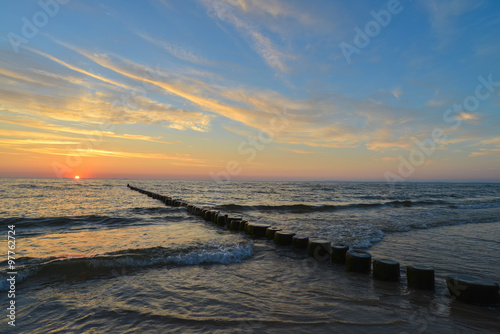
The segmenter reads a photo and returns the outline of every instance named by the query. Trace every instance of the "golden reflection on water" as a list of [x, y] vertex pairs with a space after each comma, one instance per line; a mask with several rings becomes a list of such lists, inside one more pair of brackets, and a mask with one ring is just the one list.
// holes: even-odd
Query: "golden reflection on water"
[[76, 258], [87, 257], [121, 250], [160, 247], [172, 247], [195, 243], [203, 243], [221, 240], [221, 234], [200, 224], [177, 223], [168, 225], [153, 225], [133, 227], [123, 227], [116, 229], [108, 229], [93, 231], [63, 232], [19, 239], [18, 255], [23, 256], [42, 258], [50, 257], [63, 258]]

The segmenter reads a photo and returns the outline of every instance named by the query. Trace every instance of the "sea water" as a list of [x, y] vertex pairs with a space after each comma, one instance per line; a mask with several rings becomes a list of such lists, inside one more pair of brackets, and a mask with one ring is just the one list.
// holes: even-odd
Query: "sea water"
[[[444, 282], [447, 273], [464, 273], [500, 282], [500, 184], [410, 183], [399, 184], [340, 182], [236, 182], [137, 180], [0, 179], [0, 216], [4, 237], [1, 285], [4, 315], [0, 331], [13, 329], [7, 308], [15, 300], [15, 331], [22, 333], [270, 333], [421, 333], [500, 332], [500, 308], [464, 304], [450, 297]], [[127, 184], [255, 222], [265, 223], [310, 237], [316, 237], [366, 250], [376, 258], [391, 258], [401, 263], [402, 271], [401, 282], [382, 282], [373, 280], [369, 274], [346, 273], [344, 266], [314, 260], [302, 251], [277, 246], [271, 241], [251, 238], [240, 232], [231, 232], [190, 214], [182, 207], [171, 207], [127, 188]], [[412, 264], [434, 266], [436, 273], [436, 291], [422, 291], [407, 289], [403, 267]], [[9, 230], [15, 230], [15, 254], [10, 265], [7, 258]], [[7, 279], [15, 269], [15, 298], [7, 297], [11, 285]]]

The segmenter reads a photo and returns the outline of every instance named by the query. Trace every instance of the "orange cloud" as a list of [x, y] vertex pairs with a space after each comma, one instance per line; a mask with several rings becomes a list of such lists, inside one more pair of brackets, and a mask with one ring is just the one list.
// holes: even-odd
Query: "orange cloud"
[[500, 149], [487, 149], [481, 148], [480, 151], [482, 152], [472, 152], [469, 156], [469, 157], [473, 157], [489, 155], [496, 154], [500, 152]]
[[315, 154], [318, 152], [304, 151], [305, 150], [292, 149], [291, 151], [298, 154]]

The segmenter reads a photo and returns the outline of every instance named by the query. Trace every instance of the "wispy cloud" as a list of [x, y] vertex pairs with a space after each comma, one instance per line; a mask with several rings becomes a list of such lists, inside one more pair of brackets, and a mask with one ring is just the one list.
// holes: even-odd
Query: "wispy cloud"
[[151, 43], [161, 48], [166, 51], [171, 55], [181, 60], [197, 64], [206, 65], [213, 65], [214, 63], [208, 60], [194, 54], [189, 50], [185, 47], [170, 44], [170, 43], [152, 37], [146, 33], [138, 31], [134, 31], [135, 34], [146, 41]]
[[294, 4], [289, 1], [271, 0], [225, 0], [224, 3], [230, 4], [246, 13], [253, 13], [259, 15], [269, 15], [274, 18], [283, 17], [296, 19], [296, 20], [305, 25], [315, 24], [316, 20], [309, 14], [294, 7]]
[[476, 114], [466, 112], [462, 112], [458, 114], [456, 118], [457, 120], [466, 121], [477, 121], [478, 119], [478, 115]]
[[75, 145], [81, 143], [78, 141], [59, 141], [55, 140], [35, 139], [4, 139], [0, 138], [0, 144], [19, 145], [35, 145], [39, 144], [44, 145]]
[[55, 134], [42, 132], [28, 131], [16, 130], [0, 129], [0, 136], [9, 137], [9, 138], [16, 137], [35, 139], [33, 138], [48, 140], [46, 139], [57, 140], [76, 140], [70, 136]]
[[[130, 134], [118, 134], [111, 131], [103, 131], [99, 129], [92, 130], [49, 124], [39, 121], [26, 122], [26, 118], [16, 118], [0, 115], [0, 123], [8, 123], [36, 129], [35, 131], [4, 130], [0, 130], [0, 136], [18, 137], [43, 138], [71, 139], [74, 140], [71, 136], [64, 136], [45, 132], [46, 131], [69, 133], [75, 135], [83, 135], [86, 137], [75, 138], [84, 141], [89, 139], [87, 138], [104, 137], [153, 142], [168, 144], [179, 143], [178, 141], [166, 141], [162, 140], [162, 137], [154, 137], [142, 135]], [[42, 129], [44, 132], [40, 132]]]
[[500, 148], [498, 149], [488, 149], [482, 148], [478, 151], [480, 152], [473, 152], [468, 156], [471, 157], [475, 157], [482, 156], [491, 155], [495, 154], [496, 155], [500, 154]]
[[[55, 42], [73, 51], [98, 65], [115, 81], [121, 78], [130, 86], [139, 83], [158, 94], [181, 99], [199, 112], [179, 109], [157, 101], [146, 95], [132, 95], [128, 104], [120, 108], [121, 117], [112, 122], [158, 124], [165, 127], [182, 130], [210, 131], [211, 119], [219, 116], [235, 122], [230, 125], [222, 123], [226, 129], [243, 135], [256, 137], [259, 131], [266, 131], [277, 114], [286, 114], [285, 127], [274, 134], [274, 142], [278, 143], [331, 148], [354, 148], [363, 147], [369, 150], [380, 152], [391, 150], [410, 150], [414, 145], [412, 134], [419, 133], [422, 122], [407, 116], [407, 110], [388, 106], [379, 101], [353, 99], [339, 94], [311, 99], [289, 98], [275, 91], [241, 86], [230, 86], [222, 79], [220, 85], [212, 79], [208, 82], [201, 78], [194, 78], [188, 73], [174, 73], [160, 69], [152, 69], [117, 55], [91, 52], [62, 42]], [[47, 116], [76, 121], [95, 122], [102, 121], [114, 106], [113, 100], [122, 87], [117, 87], [78, 95], [36, 96], [29, 92], [6, 92], [5, 100], [20, 113], [28, 108]], [[131, 139], [164, 142], [160, 139], [142, 135], [104, 133], [103, 136]], [[78, 73], [102, 82], [87, 71], [78, 71]], [[461, 115], [465, 121], [476, 121], [473, 115]], [[398, 98], [402, 93], [399, 88], [389, 92]], [[67, 132], [79, 133], [73, 128], [67, 127]], [[16, 105], [16, 101], [35, 101], [26, 103]], [[43, 58], [53, 60], [53, 56], [48, 57], [44, 53]], [[444, 145], [452, 143], [453, 137]]]
[[92, 150], [78, 149], [74, 149], [79, 155], [85, 157], [95, 157], [102, 156], [120, 158], [136, 158], [159, 159], [163, 159], [176, 161], [195, 162], [202, 162], [202, 160], [183, 156], [170, 156], [165, 154], [157, 153], [143, 153], [124, 151], [117, 151], [93, 149]]
[[401, 96], [403, 93], [401, 88], [396, 88], [391, 91], [391, 92], [394, 97], [399, 100]]
[[426, 103], [427, 106], [432, 107], [442, 107], [446, 105], [447, 105], [448, 101], [444, 100], [440, 100], [436, 98], [435, 98], [428, 100]]
[[[268, 128], [271, 121], [285, 107], [289, 116], [284, 129], [275, 135], [276, 143], [303, 144], [313, 147], [358, 147], [365, 144], [368, 149], [378, 151], [397, 149], [409, 149], [413, 144], [408, 135], [401, 135], [397, 129], [389, 130], [388, 125], [394, 126], [403, 121], [400, 114], [396, 120], [394, 116], [400, 110], [394, 110], [378, 102], [356, 101], [342, 96], [332, 97], [322, 100], [309, 100], [288, 98], [274, 91], [243, 88], [235, 88], [191, 79], [180, 74], [173, 75], [168, 73], [157, 72], [154, 77], [148, 76], [144, 67], [111, 55], [103, 56], [70, 46], [72, 50], [105, 68], [130, 79], [143, 81], [163, 89], [166, 93], [175, 95], [184, 99], [202, 109], [227, 118], [259, 131]], [[370, 124], [370, 128], [357, 125], [348, 125], [352, 123]]]
[[376, 160], [379, 160], [393, 162], [393, 161], [397, 161], [400, 160], [396, 157], [383, 157]]
[[496, 144], [500, 144], [500, 137], [493, 137], [495, 138], [484, 139], [486, 140], [481, 140], [481, 142], [479, 143], [485, 144], [483, 145]]
[[0, 68], [0, 76], [1, 76], [17, 80], [18, 81], [23, 81], [40, 85], [44, 85], [53, 86], [55, 85], [48, 82], [37, 80], [21, 73], [4, 68]]
[[39, 154], [43, 154], [63, 156], [77, 156], [91, 158], [99, 157], [120, 158], [129, 158], [148, 159], [167, 160], [176, 163], [202, 164], [206, 163], [201, 159], [193, 158], [184, 156], [168, 155], [160, 153], [147, 153], [127, 151], [119, 151], [95, 149], [87, 149], [75, 148], [70, 151], [60, 148], [43, 146], [39, 148], [35, 147], [23, 147], [18, 150]]
[[294, 153], [301, 154], [315, 154], [318, 152], [314, 152], [302, 150], [296, 149], [291, 149], [290, 151]]
[[[246, 38], [250, 39], [250, 45], [264, 60], [270, 67], [282, 73], [289, 73], [290, 68], [286, 63], [287, 60], [295, 59], [294, 55], [281, 51], [273, 42], [253, 25], [247, 22], [243, 16], [238, 14], [234, 7], [230, 6], [227, 1], [215, 0], [216, 1], [201, 0], [208, 10], [209, 14], [213, 17], [219, 20], [233, 25]], [[279, 13], [285, 13], [285, 11], [280, 11], [277, 6], [267, 6], [267, 11], [265, 6], [255, 6], [255, 4], [250, 5], [249, 2], [241, 1], [234, 3], [241, 9], [245, 11], [252, 9], [259, 8], [267, 12], [273, 8], [274, 15], [279, 15]], [[275, 0], [274, 5], [279, 4]]]
[[374, 151], [384, 152], [388, 150], [394, 150], [403, 149], [407, 150], [411, 148], [414, 144], [410, 137], [410, 136], [402, 134], [396, 135], [392, 129], [386, 128], [382, 128], [377, 131], [370, 141], [367, 142], [367, 148]]
[[467, 0], [443, 0], [439, 1], [425, 0], [422, 3], [429, 13], [430, 20], [432, 27], [445, 44], [447, 43], [447, 39], [454, 37], [459, 32], [461, 28], [458, 23], [461, 16], [483, 5], [483, 1]]
[[41, 56], [51, 60], [67, 68], [80, 73], [91, 77], [110, 84], [129, 90], [135, 90], [135, 88], [124, 84], [118, 81], [114, 80], [95, 74], [83, 69], [76, 66], [72, 65], [57, 58], [48, 54], [28, 46], [25, 46], [26, 49]]
[[[131, 84], [92, 73], [46, 53], [29, 48], [34, 57], [38, 56], [38, 63], [41, 58], [50, 61], [35, 69], [27, 67], [20, 69], [10, 64], [15, 62], [0, 64], [0, 77], [11, 78], [9, 82], [1, 81], [0, 86], [0, 97], [3, 107], [8, 109], [10, 113], [41, 116], [53, 119], [74, 122], [79, 121], [87, 124], [92, 123], [134, 123], [159, 124], [178, 129], [191, 129], [197, 131], [205, 131], [209, 129], [211, 116], [197, 111], [182, 109], [155, 100], [149, 96], [143, 85], [133, 85], [133, 80], [129, 80]], [[82, 77], [74, 77], [67, 72], [76, 73]], [[143, 78], [135, 78], [141, 83]], [[43, 89], [49, 85], [52, 89]], [[55, 62], [54, 67], [49, 62]], [[115, 71], [109, 74], [116, 75]], [[151, 95], [157, 92], [151, 91]]]

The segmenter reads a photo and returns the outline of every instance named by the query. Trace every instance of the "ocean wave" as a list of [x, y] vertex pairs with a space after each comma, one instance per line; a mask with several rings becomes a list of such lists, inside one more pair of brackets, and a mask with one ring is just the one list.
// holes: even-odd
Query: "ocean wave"
[[57, 189], [57, 187], [52, 185], [36, 184], [29, 183], [25, 184], [21, 183], [22, 184], [18, 184], [12, 185], [13, 188], [22, 189]]
[[388, 207], [404, 207], [441, 205], [452, 204], [442, 200], [423, 200], [419, 201], [401, 200], [395, 200], [393, 201], [384, 202], [362, 203], [334, 205], [313, 205], [301, 204], [279, 205], [257, 205], [253, 206], [247, 205], [230, 204], [218, 206], [216, 209], [234, 211], [272, 211], [298, 213], [318, 212], [367, 208]]
[[370, 248], [374, 244], [379, 242], [384, 238], [385, 234], [385, 233], [379, 230], [372, 230], [370, 236], [358, 242], [353, 244], [354, 249], [355, 248]]
[[[191, 246], [179, 249], [172, 249], [161, 247], [122, 250], [89, 257], [55, 258], [20, 258], [15, 262], [24, 264], [18, 265], [16, 281], [20, 282], [35, 278], [46, 277], [52, 279], [90, 279], [125, 269], [131, 270], [145, 267], [175, 265], [195, 265], [212, 263], [225, 264], [238, 263], [253, 255], [253, 243], [222, 244], [210, 243], [196, 246]], [[0, 291], [8, 291], [7, 270], [1, 270], [0, 275]], [[27, 262], [21, 261], [23, 259]]]
[[130, 212], [136, 214], [160, 214], [176, 212], [182, 209], [175, 207], [162, 206], [160, 207], [137, 207], [129, 209]]
[[452, 206], [453, 208], [467, 210], [487, 209], [496, 208], [500, 208], [500, 202], [481, 202], [483, 203], [466, 204], [460, 205], [456, 205]]
[[491, 223], [495, 224], [499, 222], [499, 218], [484, 217], [486, 218], [480, 218], [468, 220], [465, 220], [461, 218], [440, 220], [433, 220], [427, 221], [423, 220], [419, 222], [417, 222], [406, 224], [390, 224], [382, 227], [381, 230], [384, 233], [392, 233], [407, 232], [415, 230], [430, 229], [445, 227], [450, 226], [454, 226], [470, 224], [487, 224]]
[[18, 185], [14, 185], [13, 187], [21, 189], [40, 189], [40, 187], [39, 185], [31, 184], [16, 184]]
[[16, 225], [17, 228], [28, 229], [55, 227], [65, 227], [69, 226], [73, 227], [84, 226], [90, 224], [95, 224], [100, 226], [105, 225], [119, 225], [136, 222], [136, 220], [129, 218], [92, 215], [86, 216], [71, 216], [53, 217], [31, 218], [15, 217], [11, 218], [7, 218], [0, 220], [5, 225]]

